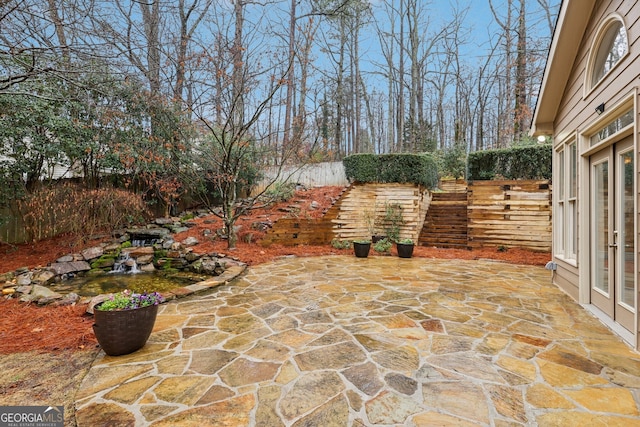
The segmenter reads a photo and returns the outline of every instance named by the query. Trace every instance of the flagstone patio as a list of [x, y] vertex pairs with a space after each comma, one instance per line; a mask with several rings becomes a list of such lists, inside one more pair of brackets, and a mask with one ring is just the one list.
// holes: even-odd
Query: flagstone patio
[[579, 425], [640, 426], [640, 356], [551, 282], [551, 273], [543, 268], [488, 261], [441, 260], [420, 258], [327, 256], [310, 258], [285, 258], [250, 268], [244, 275], [227, 285], [163, 305], [148, 344], [140, 352], [118, 357], [99, 355], [76, 396], [76, 418], [79, 427], [107, 425], [156, 426], [447, 426], [556, 426]]

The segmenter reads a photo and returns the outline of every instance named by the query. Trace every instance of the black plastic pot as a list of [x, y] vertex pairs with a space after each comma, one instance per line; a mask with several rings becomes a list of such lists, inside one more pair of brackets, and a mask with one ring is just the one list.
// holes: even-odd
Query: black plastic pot
[[94, 322], [93, 329], [99, 344], [106, 354], [112, 356], [117, 356], [131, 353], [143, 347], [146, 343], [153, 329], [157, 315], [158, 309], [157, 305], [128, 310], [101, 311], [97, 305], [94, 311]]
[[354, 252], [356, 257], [364, 258], [368, 257], [371, 245], [371, 242], [357, 242], [353, 241]]
[[411, 258], [413, 253], [414, 248], [414, 244], [412, 243], [409, 244], [405, 243], [396, 243], [397, 252], [399, 257], [402, 258]]

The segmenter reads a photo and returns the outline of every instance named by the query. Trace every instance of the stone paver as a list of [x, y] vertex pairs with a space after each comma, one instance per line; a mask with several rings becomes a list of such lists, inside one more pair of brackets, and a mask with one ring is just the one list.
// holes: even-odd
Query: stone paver
[[106, 425], [157, 426], [389, 426], [556, 426], [579, 425], [640, 426], [640, 356], [550, 282], [550, 273], [542, 268], [487, 261], [436, 260], [416, 258], [327, 256], [311, 258], [286, 258], [248, 269], [243, 277], [212, 290], [162, 305], [154, 331], [146, 346], [134, 354], [117, 357], [99, 355], [76, 396], [76, 418], [79, 427]]

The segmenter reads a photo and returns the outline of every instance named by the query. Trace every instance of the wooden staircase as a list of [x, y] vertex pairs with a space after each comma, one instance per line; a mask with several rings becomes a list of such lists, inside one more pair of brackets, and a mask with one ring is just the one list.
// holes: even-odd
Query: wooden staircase
[[418, 242], [418, 245], [442, 248], [468, 248], [467, 225], [467, 192], [436, 192], [432, 194], [432, 198]]

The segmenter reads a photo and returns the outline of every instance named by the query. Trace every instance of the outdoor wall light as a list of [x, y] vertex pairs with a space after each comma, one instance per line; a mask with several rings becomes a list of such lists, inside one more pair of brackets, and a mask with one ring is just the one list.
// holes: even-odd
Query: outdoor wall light
[[546, 135], [538, 135], [537, 139], [538, 143], [542, 143], [546, 142], [546, 137], [547, 139]]
[[595, 110], [598, 115], [601, 115], [605, 110], [605, 103], [602, 103], [596, 107]]

